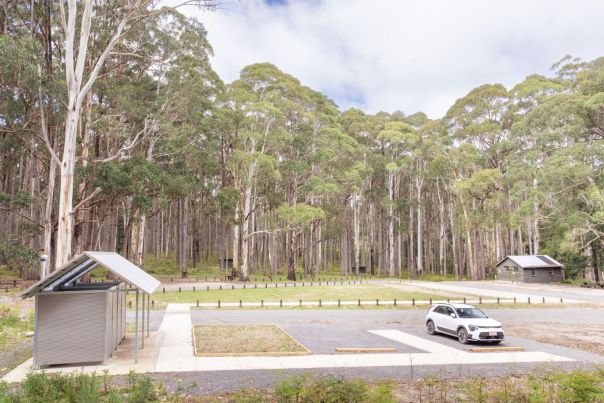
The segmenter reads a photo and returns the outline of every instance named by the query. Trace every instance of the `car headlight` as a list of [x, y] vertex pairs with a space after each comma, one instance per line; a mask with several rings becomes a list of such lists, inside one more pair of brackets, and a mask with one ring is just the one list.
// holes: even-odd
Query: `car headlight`
[[478, 326], [474, 325], [469, 325], [469, 330], [473, 332], [474, 331], [478, 330], [479, 328]]

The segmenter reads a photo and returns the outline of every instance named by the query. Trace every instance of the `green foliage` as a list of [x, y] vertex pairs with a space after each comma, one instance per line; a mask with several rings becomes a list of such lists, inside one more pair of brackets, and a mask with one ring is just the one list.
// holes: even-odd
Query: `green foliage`
[[277, 215], [289, 226], [295, 228], [301, 228], [306, 227], [313, 222], [324, 219], [325, 218], [325, 214], [321, 208], [316, 207], [306, 204], [300, 203], [290, 206], [284, 203], [277, 210]]
[[38, 258], [37, 251], [20, 243], [19, 239], [16, 237], [12, 237], [8, 239], [0, 242], [0, 264], [6, 265], [9, 270], [17, 270], [21, 273], [30, 276], [35, 275], [37, 272], [34, 267]]
[[[372, 402], [376, 401], [381, 402], [388, 402], [393, 401], [386, 386], [381, 386], [379, 391], [370, 394], [369, 386], [362, 381], [351, 381], [335, 378], [323, 378], [315, 379], [308, 376], [302, 376], [282, 381], [275, 389], [277, 399], [281, 402], [303, 403], [339, 403]], [[371, 398], [377, 398], [377, 400], [371, 400]]]
[[112, 385], [111, 378], [107, 373], [103, 375], [94, 374], [87, 374], [83, 372], [77, 372], [69, 374], [50, 374], [42, 372], [28, 374], [17, 390], [13, 391], [7, 388], [5, 384], [0, 384], [0, 402], [46, 402], [51, 401], [87, 403], [106, 402], [118, 402], [143, 403], [164, 400], [160, 386], [156, 386], [150, 377], [132, 372], [127, 376], [127, 383], [124, 387]]

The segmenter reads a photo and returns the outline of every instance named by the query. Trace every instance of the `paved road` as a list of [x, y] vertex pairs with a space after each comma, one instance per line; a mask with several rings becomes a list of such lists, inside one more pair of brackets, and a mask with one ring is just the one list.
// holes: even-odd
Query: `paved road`
[[[470, 347], [459, 344], [454, 338], [443, 336], [427, 336], [423, 326], [425, 310], [378, 311], [346, 310], [254, 310], [239, 311], [191, 310], [192, 324], [277, 324], [315, 353], [333, 353], [336, 347], [395, 347], [400, 352], [420, 352], [422, 351], [367, 332], [376, 329], [397, 329], [457, 349], [466, 349]], [[328, 375], [347, 378], [361, 378], [369, 380], [392, 379], [409, 379], [430, 376], [434, 377], [461, 378], [472, 376], [495, 376], [519, 373], [542, 367], [543, 363], [536, 364], [508, 363], [509, 364], [426, 366], [402, 367], [336, 368], [308, 370], [261, 370], [164, 373], [151, 375], [166, 384], [168, 390], [175, 391], [178, 386], [192, 394], [215, 393], [247, 387], [270, 388], [283, 379], [299, 374]], [[603, 310], [588, 308], [542, 309], [493, 309], [488, 312], [506, 325], [529, 325], [535, 321], [542, 321], [580, 325], [584, 323], [604, 324]], [[571, 358], [577, 361], [555, 364], [565, 368], [588, 367], [594, 364], [604, 365], [604, 357], [595, 354], [509, 336], [503, 345], [523, 347], [527, 351], [541, 351]]]
[[588, 303], [599, 303], [604, 304], [604, 289], [596, 289], [584, 288], [559, 284], [535, 284], [515, 283], [500, 281], [448, 281], [435, 283], [423, 282], [412, 282], [416, 286], [426, 287], [436, 289], [457, 289], [461, 287], [468, 290], [483, 293], [487, 295], [491, 292], [503, 292], [517, 294], [529, 294], [541, 297], [562, 298], [566, 300], [573, 300], [582, 301]]

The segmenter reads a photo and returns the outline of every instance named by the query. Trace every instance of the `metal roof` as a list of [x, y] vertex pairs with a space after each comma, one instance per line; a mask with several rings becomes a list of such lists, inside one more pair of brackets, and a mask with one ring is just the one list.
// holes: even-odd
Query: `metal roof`
[[527, 255], [519, 256], [509, 255], [500, 261], [496, 266], [498, 266], [507, 259], [511, 260], [519, 266], [523, 268], [529, 268], [552, 267], [564, 267], [561, 263], [552, 258], [547, 255]]
[[87, 251], [75, 257], [65, 265], [39, 281], [24, 291], [20, 296], [22, 298], [29, 298], [43, 291], [51, 291], [65, 284], [76, 280], [92, 270], [99, 265], [105, 268], [120, 278], [131, 284], [135, 287], [149, 294], [153, 293], [161, 283], [159, 281], [117, 253], [112, 252]]

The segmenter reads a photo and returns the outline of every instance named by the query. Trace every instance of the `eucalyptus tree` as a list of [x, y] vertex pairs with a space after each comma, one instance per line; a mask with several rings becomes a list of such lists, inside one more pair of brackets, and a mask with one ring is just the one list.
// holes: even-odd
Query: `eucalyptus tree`
[[[64, 42], [63, 54], [67, 100], [62, 153], [56, 153], [53, 149], [48, 148], [53, 160], [60, 164], [60, 186], [55, 264], [60, 267], [69, 260], [72, 251], [74, 175], [77, 149], [77, 133], [80, 122], [82, 106], [106, 62], [111, 56], [117, 44], [121, 42], [133, 26], [149, 17], [163, 11], [154, 8], [155, 2], [151, 0], [122, 0], [107, 6], [95, 4], [94, 0], [84, 0], [79, 6], [77, 0], [67, 0], [66, 4], [62, 1], [58, 1], [58, 20]], [[210, 8], [214, 6], [213, 0], [199, 0], [190, 2], [205, 8]], [[92, 59], [88, 53], [93, 45], [99, 50], [98, 57]]]
[[[384, 151], [388, 159], [386, 167], [388, 194], [388, 274], [393, 277], [395, 273], [395, 239], [394, 232], [395, 218], [394, 214], [395, 198], [399, 185], [399, 175], [400, 169], [410, 162], [411, 149], [419, 140], [415, 129], [407, 123], [400, 121], [392, 121], [386, 123], [383, 129], [379, 134], [377, 139], [381, 142]], [[418, 251], [421, 251], [421, 247], [418, 247]]]

